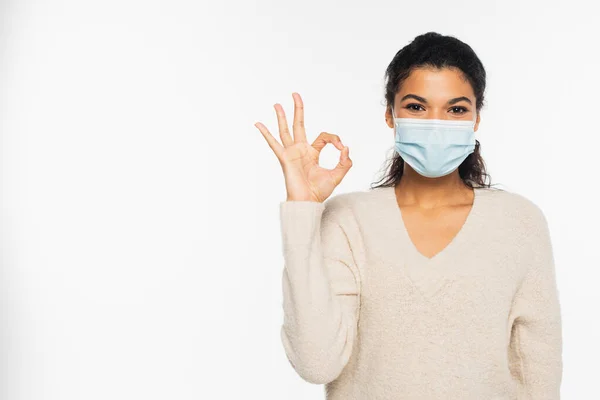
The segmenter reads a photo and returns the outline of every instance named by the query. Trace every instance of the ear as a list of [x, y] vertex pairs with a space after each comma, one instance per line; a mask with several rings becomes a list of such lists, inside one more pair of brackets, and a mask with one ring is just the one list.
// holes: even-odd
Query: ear
[[384, 116], [387, 126], [393, 129], [395, 126], [392, 116], [391, 108], [390, 107], [386, 107], [386, 110]]
[[476, 122], [474, 126], [474, 131], [476, 132], [478, 130], [478, 126], [480, 121], [480, 114], [478, 111], [477, 115]]

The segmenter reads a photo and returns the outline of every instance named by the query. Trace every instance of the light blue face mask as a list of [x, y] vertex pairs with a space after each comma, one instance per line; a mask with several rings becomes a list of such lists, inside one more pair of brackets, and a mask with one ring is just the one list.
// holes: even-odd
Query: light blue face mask
[[475, 138], [474, 131], [475, 121], [469, 121], [430, 119], [412, 118], [397, 118], [392, 106], [395, 128], [395, 149], [410, 166], [421, 175], [432, 178], [448, 175], [459, 167], [469, 154], [473, 153], [475, 148]]

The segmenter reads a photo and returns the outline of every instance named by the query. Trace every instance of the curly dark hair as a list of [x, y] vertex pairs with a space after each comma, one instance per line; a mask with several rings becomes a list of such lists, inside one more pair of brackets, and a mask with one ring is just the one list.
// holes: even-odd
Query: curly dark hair
[[[427, 32], [414, 38], [413, 41], [398, 51], [387, 68], [384, 77], [387, 81], [385, 88], [385, 97], [386, 107], [391, 108], [394, 102], [395, 95], [403, 83], [414, 69], [426, 67], [440, 68], [450, 68], [460, 70], [472, 87], [476, 98], [476, 110], [478, 114], [484, 105], [484, 94], [486, 83], [486, 73], [483, 65], [471, 47], [453, 36], [448, 36], [433, 32]], [[464, 183], [470, 187], [490, 187], [491, 177], [486, 171], [485, 164], [480, 152], [480, 144], [477, 139], [474, 152], [468, 155], [458, 168], [459, 174]], [[379, 180], [384, 182], [370, 187], [373, 189], [377, 187], [394, 186], [402, 177], [404, 169], [404, 159], [395, 151], [394, 156], [383, 178]]]

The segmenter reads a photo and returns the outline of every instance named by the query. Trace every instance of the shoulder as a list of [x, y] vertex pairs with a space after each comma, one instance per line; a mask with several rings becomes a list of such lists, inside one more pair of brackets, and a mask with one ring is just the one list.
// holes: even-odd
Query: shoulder
[[324, 210], [323, 214], [325, 218], [334, 219], [339, 222], [343, 222], [349, 220], [356, 220], [357, 215], [366, 210], [377, 210], [384, 200], [382, 187], [368, 190], [357, 190], [338, 194], [331, 196], [324, 201]]
[[385, 194], [392, 189], [388, 187], [376, 187], [376, 188], [365, 190], [358, 190], [337, 194], [330, 197], [324, 202], [325, 208], [333, 210], [344, 209], [350, 209], [350, 210], [366, 206], [375, 207], [385, 203]]
[[356, 205], [356, 204], [360, 197], [364, 195], [365, 191], [350, 191], [352, 192], [339, 193], [331, 196], [324, 201], [324, 214], [334, 217], [343, 218], [347, 218], [352, 212]]
[[507, 219], [513, 220], [521, 225], [532, 227], [544, 227], [547, 223], [545, 214], [540, 206], [530, 198], [522, 194], [509, 190], [493, 188], [479, 188], [479, 198], [483, 204], [483, 208], [491, 214]]

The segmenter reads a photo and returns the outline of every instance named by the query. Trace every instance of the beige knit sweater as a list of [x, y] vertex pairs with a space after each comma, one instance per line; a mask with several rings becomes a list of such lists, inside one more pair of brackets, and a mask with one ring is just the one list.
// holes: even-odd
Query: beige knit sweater
[[281, 334], [284, 349], [291, 365], [305, 381], [324, 385], [325, 398], [331, 400], [559, 400], [562, 374], [562, 348], [561, 317], [552, 247], [546, 219], [539, 207], [522, 195], [498, 189], [476, 188], [473, 206], [463, 227], [450, 244], [430, 260], [417, 251], [406, 231], [393, 186], [334, 195], [324, 202], [284, 201], [280, 203], [282, 246], [285, 263], [283, 270], [283, 303], [284, 317]]

